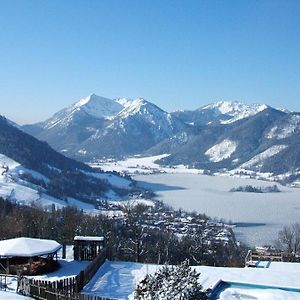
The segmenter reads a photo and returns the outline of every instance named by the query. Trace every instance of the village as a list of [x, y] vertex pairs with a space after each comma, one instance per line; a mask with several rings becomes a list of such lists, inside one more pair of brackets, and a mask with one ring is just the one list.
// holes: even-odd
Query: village
[[[136, 224], [142, 228], [146, 228], [150, 230], [166, 231], [174, 234], [178, 236], [186, 236], [191, 235], [197, 232], [201, 232], [203, 239], [208, 243], [216, 242], [229, 243], [238, 243], [236, 240], [232, 230], [233, 226], [221, 220], [213, 220], [204, 214], [199, 214], [195, 212], [188, 212], [180, 209], [176, 210], [166, 205], [162, 201], [153, 200], [152, 205], [144, 205], [142, 201], [140, 205], [138, 201], [126, 205], [109, 203], [104, 206], [113, 216], [113, 218], [116, 222], [126, 224], [128, 221], [129, 215], [135, 211], [139, 216], [134, 220]], [[114, 214], [115, 211], [123, 212], [118, 214]]]

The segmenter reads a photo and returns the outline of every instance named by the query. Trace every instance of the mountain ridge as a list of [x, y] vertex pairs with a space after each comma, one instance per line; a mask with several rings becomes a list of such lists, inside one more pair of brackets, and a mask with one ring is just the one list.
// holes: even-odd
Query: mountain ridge
[[[88, 110], [73, 118], [67, 127], [56, 130], [52, 128], [41, 129], [41, 123], [25, 127], [23, 129], [41, 139], [47, 141], [57, 150], [71, 157], [87, 162], [102, 159], [113, 158], [118, 159], [134, 155], [153, 155], [170, 154], [159, 161], [162, 164], [174, 165], [183, 164], [188, 166], [207, 170], [211, 172], [240, 170], [244, 167], [250, 172], [267, 172], [272, 170], [276, 174], [297, 173], [300, 166], [297, 159], [298, 151], [295, 143], [300, 126], [300, 119], [299, 114], [275, 109], [265, 104], [245, 104], [235, 101], [221, 101], [203, 106], [193, 111], [179, 111], [170, 113], [163, 110], [154, 104], [141, 98], [135, 99], [119, 98], [114, 100], [106, 99], [111, 105], [117, 103], [117, 107], [112, 115], [110, 106], [105, 114], [105, 108], [98, 109], [103, 112], [99, 116]], [[286, 162], [282, 168], [274, 166], [279, 163], [278, 158], [284, 153], [288, 153], [289, 149], [293, 154], [294, 159], [282, 159]], [[84, 98], [74, 104], [76, 108], [86, 105], [89, 99]], [[101, 97], [90, 95], [101, 107], [103, 102]]]

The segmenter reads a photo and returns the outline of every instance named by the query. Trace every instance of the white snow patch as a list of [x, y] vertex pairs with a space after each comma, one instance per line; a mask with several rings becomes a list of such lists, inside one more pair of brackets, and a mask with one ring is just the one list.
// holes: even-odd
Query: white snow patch
[[220, 143], [215, 145], [206, 151], [205, 154], [206, 155], [210, 157], [210, 161], [215, 162], [219, 162], [223, 160], [231, 157], [231, 156], [235, 151], [237, 147], [237, 142], [226, 139]]
[[260, 167], [262, 166], [263, 161], [277, 154], [286, 148], [288, 147], [285, 145], [275, 145], [271, 147], [255, 156], [247, 162], [241, 165], [240, 167], [241, 169], [245, 168], [245, 169], [253, 167], [253, 166]]
[[266, 135], [266, 138], [271, 139], [275, 138], [278, 139], [282, 139], [286, 138], [290, 136], [298, 129], [299, 129], [300, 123], [300, 115], [292, 115], [285, 124], [275, 126], [272, 128], [270, 130]]
[[121, 188], [129, 189], [131, 186], [132, 181], [123, 177], [119, 176], [109, 173], [99, 173], [87, 172], [83, 172], [86, 174], [90, 176], [92, 176], [96, 178], [108, 181], [112, 186], [115, 186]]

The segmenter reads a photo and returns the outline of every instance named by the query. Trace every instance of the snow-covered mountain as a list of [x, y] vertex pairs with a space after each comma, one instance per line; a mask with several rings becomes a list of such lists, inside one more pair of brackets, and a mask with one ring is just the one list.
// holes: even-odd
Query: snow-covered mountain
[[227, 172], [237, 174], [247, 174], [251, 176], [258, 175], [256, 176], [268, 177], [285, 182], [294, 182], [299, 180], [300, 168], [300, 114], [296, 113], [286, 113], [269, 107], [256, 114], [231, 123], [204, 126], [195, 134], [188, 139], [185, 143], [177, 144], [177, 148], [173, 146], [174, 142], [164, 142], [164, 144], [149, 150], [149, 154], [157, 154], [161, 152], [160, 149], [171, 149], [169, 156], [164, 158], [160, 161], [161, 164], [174, 165], [182, 164], [212, 172]]
[[7, 198], [27, 204], [36, 201], [43, 205], [55, 204], [59, 206], [74, 205], [87, 210], [94, 210], [101, 200], [119, 199], [126, 195], [139, 190], [134, 187], [134, 182], [129, 178], [125, 178], [117, 174], [105, 173], [98, 169], [94, 169], [82, 163], [66, 157], [50, 148], [47, 144], [36, 139], [13, 126], [4, 118], [0, 117], [0, 197]]
[[137, 99], [133, 100], [124, 98], [115, 100], [106, 99], [95, 95], [91, 95], [62, 110], [46, 121], [38, 124], [23, 126], [24, 130], [42, 140], [46, 141], [57, 150], [69, 156], [81, 159], [87, 161], [95, 158], [110, 157], [117, 157], [141, 153], [149, 148], [183, 130], [188, 126], [170, 114], [164, 111], [155, 105], [143, 99]]
[[186, 110], [173, 112], [172, 114], [187, 123], [197, 125], [222, 124], [228, 124], [250, 116], [252, 116], [263, 110], [267, 108], [268, 106], [264, 104], [255, 104], [249, 105], [245, 104], [235, 101], [221, 101], [209, 104], [193, 111]]
[[123, 106], [117, 102], [106, 98], [100, 97], [94, 94], [92, 94], [87, 97], [83, 98], [66, 108], [61, 110], [48, 120], [43, 123], [43, 128], [50, 129], [54, 127], [58, 127], [62, 128], [66, 127], [75, 120], [79, 118], [84, 118], [88, 115], [95, 118], [108, 118], [115, 115], [123, 109]]
[[119, 158], [137, 154], [150, 155], [156, 155], [169, 154], [160, 161], [160, 164], [175, 165], [181, 164], [206, 170], [210, 172], [221, 172], [225, 171], [242, 172], [271, 173], [276, 176], [285, 174], [285, 178], [297, 175], [300, 170], [300, 151], [298, 145], [300, 133], [300, 114], [275, 109], [263, 104], [256, 104], [248, 105], [237, 102], [221, 101], [204, 106], [194, 111], [180, 111], [169, 113], [161, 109], [152, 103], [142, 99], [132, 99], [122, 98], [111, 100], [92, 95], [60, 111], [47, 121], [38, 124], [22, 127], [26, 131], [47, 142], [56, 149], [71, 157], [85, 161], [89, 161], [106, 158]]

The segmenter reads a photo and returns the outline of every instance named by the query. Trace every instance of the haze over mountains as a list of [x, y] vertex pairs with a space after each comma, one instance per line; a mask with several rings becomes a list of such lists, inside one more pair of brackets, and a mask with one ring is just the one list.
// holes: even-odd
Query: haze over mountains
[[60, 111], [46, 121], [36, 124], [22, 126], [23, 130], [42, 140], [46, 141], [55, 149], [70, 157], [87, 162], [99, 159], [110, 158], [119, 159], [123, 157], [135, 155], [149, 155], [170, 154], [159, 163], [171, 165], [183, 164], [213, 172], [231, 171], [237, 173], [272, 173], [278, 180], [291, 181], [298, 180], [300, 164], [300, 114], [275, 109], [264, 104], [258, 104], [248, 105], [237, 102], [224, 101], [211, 104], [192, 111], [178, 111], [170, 113], [143, 99], [122, 99], [110, 100], [93, 94]]

